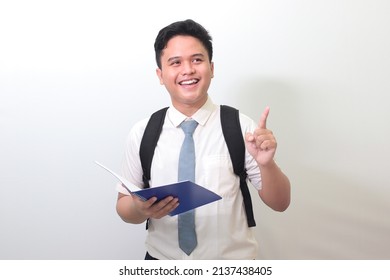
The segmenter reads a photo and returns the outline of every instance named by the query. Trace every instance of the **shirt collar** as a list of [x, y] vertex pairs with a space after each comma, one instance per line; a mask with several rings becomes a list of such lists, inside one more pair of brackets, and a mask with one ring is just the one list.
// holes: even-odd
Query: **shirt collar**
[[[191, 118], [198, 122], [199, 125], [204, 126], [211, 115], [216, 109], [217, 106], [213, 103], [210, 97], [209, 96], [206, 102]], [[187, 117], [172, 106], [168, 108], [168, 117], [169, 119], [175, 127], [178, 127], [181, 123], [187, 119]]]

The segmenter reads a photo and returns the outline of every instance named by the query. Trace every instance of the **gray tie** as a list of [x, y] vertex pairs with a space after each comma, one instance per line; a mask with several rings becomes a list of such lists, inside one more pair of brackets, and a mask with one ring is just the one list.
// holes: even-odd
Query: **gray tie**
[[[195, 183], [195, 151], [193, 137], [193, 133], [196, 128], [198, 124], [195, 120], [188, 120], [190, 121], [185, 121], [180, 125], [183, 130], [185, 134], [185, 138], [181, 148], [179, 159], [178, 180], [180, 181], [189, 180]], [[195, 228], [195, 214], [194, 210], [192, 210], [178, 215], [178, 225], [179, 247], [189, 256], [197, 245], [197, 242]]]

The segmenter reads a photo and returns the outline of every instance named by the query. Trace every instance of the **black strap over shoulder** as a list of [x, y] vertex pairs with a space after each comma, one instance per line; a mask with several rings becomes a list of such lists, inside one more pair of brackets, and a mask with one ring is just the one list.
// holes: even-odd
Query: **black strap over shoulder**
[[256, 224], [254, 219], [253, 208], [250, 193], [246, 180], [247, 179], [247, 175], [245, 167], [245, 145], [241, 129], [240, 121], [239, 116], [239, 111], [232, 107], [225, 105], [221, 105], [221, 122], [223, 134], [227, 145], [233, 166], [234, 173], [240, 177], [240, 188], [243, 196], [245, 209], [247, 217], [248, 226], [253, 228]]
[[149, 182], [151, 178], [151, 166], [154, 153], [158, 140], [160, 136], [168, 107], [166, 107], [152, 114], [145, 129], [141, 142], [140, 147], [140, 152], [139, 150], [141, 163], [143, 170], [143, 176], [144, 188], [149, 188]]
[[[149, 188], [150, 186], [149, 182], [151, 178], [151, 167], [152, 161], [154, 154], [155, 148], [157, 145], [158, 140], [160, 136], [168, 107], [166, 107], [159, 110], [152, 114], [148, 122], [146, 127], [141, 141], [139, 153], [142, 167], [143, 171], [143, 178], [144, 188]], [[147, 219], [146, 224], [146, 229], [148, 229], [149, 223], [149, 219]]]

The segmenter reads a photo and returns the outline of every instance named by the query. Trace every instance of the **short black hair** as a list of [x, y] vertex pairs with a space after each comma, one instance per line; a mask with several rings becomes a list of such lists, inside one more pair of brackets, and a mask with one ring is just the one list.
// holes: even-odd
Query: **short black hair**
[[212, 42], [212, 38], [208, 31], [204, 27], [198, 23], [188, 18], [187, 20], [175, 22], [167, 26], [160, 30], [156, 38], [154, 46], [157, 66], [161, 69], [161, 57], [163, 50], [167, 45], [169, 40], [178, 35], [191, 36], [197, 38], [203, 45], [207, 50], [210, 62], [212, 61], [213, 51]]

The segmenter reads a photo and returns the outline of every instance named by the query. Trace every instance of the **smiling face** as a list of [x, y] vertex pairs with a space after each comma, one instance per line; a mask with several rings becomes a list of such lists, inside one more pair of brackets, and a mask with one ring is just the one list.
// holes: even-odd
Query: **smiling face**
[[169, 40], [166, 47], [163, 51], [161, 57], [161, 67], [156, 70], [161, 85], [164, 85], [171, 96], [172, 104], [175, 108], [187, 116], [191, 116], [207, 101], [208, 91], [214, 71], [214, 65], [210, 60], [206, 49], [199, 40], [191, 36], [186, 36], [178, 35]]

